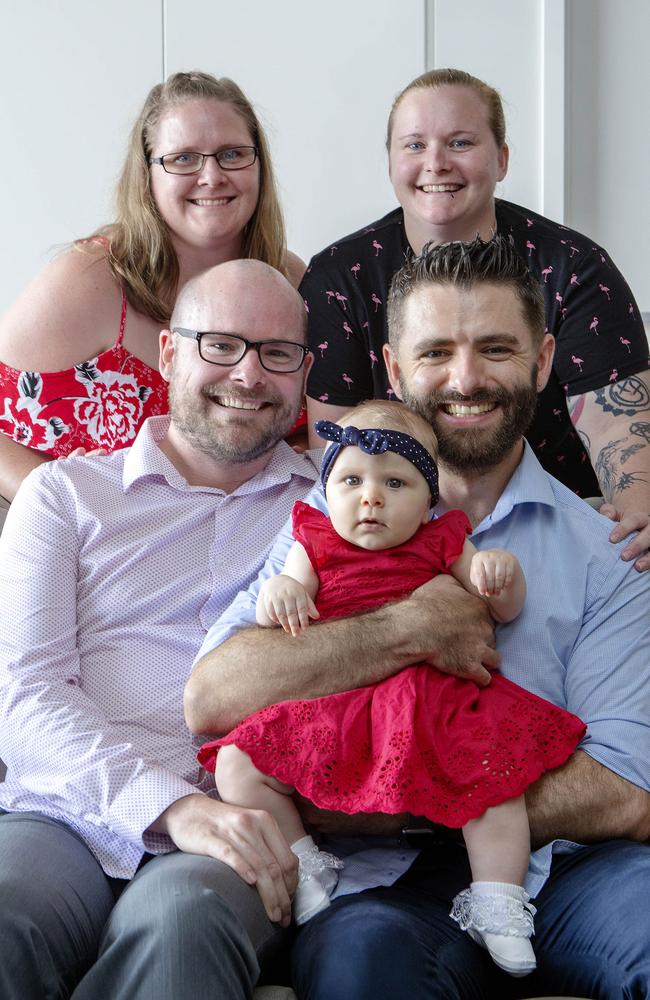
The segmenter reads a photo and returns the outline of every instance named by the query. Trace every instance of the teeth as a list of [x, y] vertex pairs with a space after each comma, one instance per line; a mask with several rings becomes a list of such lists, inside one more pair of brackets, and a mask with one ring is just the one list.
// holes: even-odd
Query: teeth
[[231, 398], [220, 396], [209, 396], [222, 406], [250, 410], [258, 410], [262, 408], [264, 402], [255, 400], [245, 400], [237, 397]]
[[457, 184], [429, 184], [421, 186], [421, 190], [426, 193], [435, 193], [454, 192], [460, 189], [461, 186]]
[[450, 415], [457, 416], [477, 415], [490, 411], [495, 408], [495, 403], [462, 404], [449, 403], [444, 405], [446, 410]]
[[189, 199], [196, 205], [202, 207], [221, 206], [229, 203], [230, 198], [220, 198], [218, 199]]

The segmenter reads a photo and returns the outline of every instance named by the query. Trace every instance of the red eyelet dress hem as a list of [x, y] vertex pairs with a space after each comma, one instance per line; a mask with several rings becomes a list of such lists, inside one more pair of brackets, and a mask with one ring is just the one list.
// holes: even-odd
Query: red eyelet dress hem
[[[290, 785], [320, 808], [345, 812], [414, 813], [450, 827], [460, 827], [489, 808], [521, 793], [545, 771], [565, 763], [587, 728], [579, 718], [496, 674], [487, 688], [441, 673], [427, 665], [414, 665], [377, 684], [311, 700], [286, 701], [255, 712], [223, 738], [205, 743], [198, 753], [199, 763], [213, 771], [219, 747], [233, 743], [248, 754], [258, 769]], [[464, 513], [453, 510], [424, 526], [403, 546], [371, 553], [341, 540], [324, 514], [299, 501], [293, 511], [294, 537], [303, 544], [321, 582], [316, 601], [322, 621], [361, 612], [404, 597], [438, 573], [447, 571], [460, 554], [470, 526]]]

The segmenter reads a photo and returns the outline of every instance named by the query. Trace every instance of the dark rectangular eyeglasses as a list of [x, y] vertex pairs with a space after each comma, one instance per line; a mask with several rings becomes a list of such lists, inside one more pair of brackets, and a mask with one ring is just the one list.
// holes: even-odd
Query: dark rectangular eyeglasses
[[227, 367], [233, 366], [240, 362], [249, 350], [257, 351], [261, 366], [267, 371], [279, 373], [290, 373], [298, 371], [302, 367], [308, 347], [290, 341], [276, 340], [252, 342], [236, 335], [213, 332], [203, 332], [174, 326], [173, 332], [181, 336], [197, 340], [200, 357], [208, 363]]

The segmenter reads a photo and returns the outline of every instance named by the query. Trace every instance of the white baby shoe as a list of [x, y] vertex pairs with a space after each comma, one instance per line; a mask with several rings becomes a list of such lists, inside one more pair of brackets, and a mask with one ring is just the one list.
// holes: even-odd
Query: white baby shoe
[[322, 910], [330, 905], [330, 897], [338, 881], [338, 871], [344, 867], [343, 861], [331, 854], [319, 850], [311, 836], [307, 835], [291, 845], [291, 849], [299, 860], [299, 881], [293, 900], [293, 920], [298, 925], [302, 925]]
[[487, 949], [495, 964], [512, 976], [519, 977], [527, 975], [536, 968], [536, 960], [530, 939], [534, 932], [533, 917], [537, 909], [529, 902], [530, 897], [522, 886], [497, 882], [473, 882], [470, 887], [455, 897], [450, 915], [478, 944]]

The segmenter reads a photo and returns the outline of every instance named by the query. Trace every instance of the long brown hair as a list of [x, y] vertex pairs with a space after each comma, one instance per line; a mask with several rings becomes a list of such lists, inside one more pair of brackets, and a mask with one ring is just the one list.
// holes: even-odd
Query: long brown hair
[[131, 132], [126, 159], [116, 190], [116, 218], [114, 223], [99, 230], [94, 237], [107, 237], [109, 241], [108, 257], [110, 268], [136, 309], [158, 322], [167, 322], [171, 314], [178, 284], [179, 265], [168, 229], [157, 208], [151, 191], [149, 161], [154, 136], [160, 120], [172, 109], [190, 100], [207, 98], [230, 104], [246, 123], [253, 144], [257, 147], [260, 166], [260, 186], [257, 206], [243, 233], [242, 257], [255, 258], [267, 263], [287, 276], [285, 229], [272, 168], [268, 144], [261, 125], [249, 100], [232, 80], [197, 71], [176, 73], [150, 91]]

